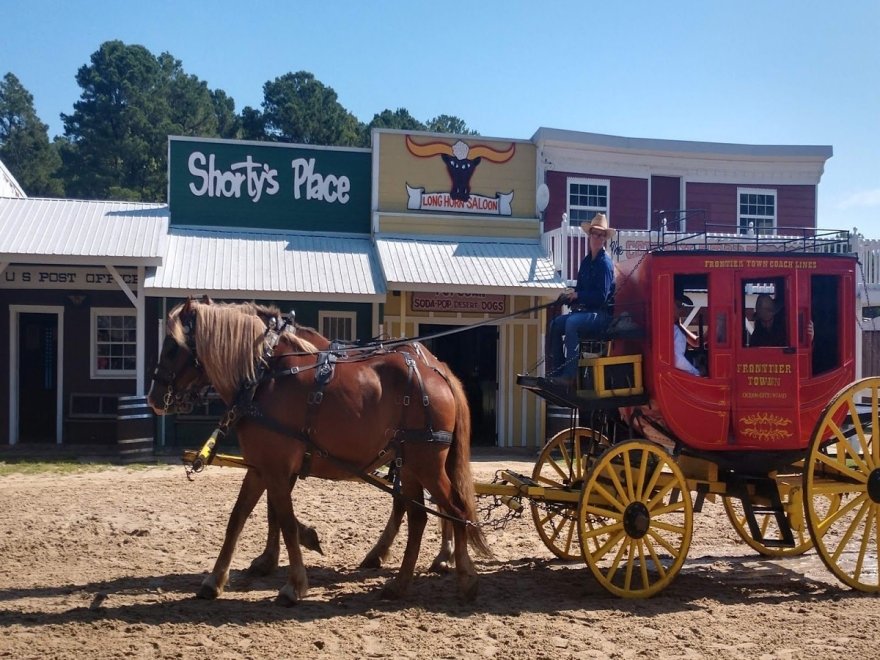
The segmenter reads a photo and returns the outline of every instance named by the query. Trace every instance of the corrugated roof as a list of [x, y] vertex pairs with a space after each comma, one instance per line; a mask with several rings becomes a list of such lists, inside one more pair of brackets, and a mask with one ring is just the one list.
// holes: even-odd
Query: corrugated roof
[[354, 302], [377, 301], [384, 302], [386, 289], [374, 247], [368, 235], [340, 234], [320, 234], [300, 232], [276, 232], [261, 230], [228, 230], [216, 228], [174, 227], [169, 232], [165, 264], [147, 273], [144, 291], [150, 296], [183, 296], [207, 294], [218, 297], [328, 300]]
[[24, 198], [0, 198], [0, 261], [27, 263], [37, 261], [41, 263], [89, 264], [109, 262], [118, 265], [161, 265], [164, 251], [163, 240], [168, 228], [168, 206], [163, 204]]
[[497, 239], [477, 239], [426, 237], [386, 236], [377, 236], [376, 243], [385, 277], [390, 287], [405, 290], [438, 290], [454, 292], [494, 293], [536, 295], [554, 295], [564, 285], [555, 272], [553, 265], [538, 241], [524, 241]]

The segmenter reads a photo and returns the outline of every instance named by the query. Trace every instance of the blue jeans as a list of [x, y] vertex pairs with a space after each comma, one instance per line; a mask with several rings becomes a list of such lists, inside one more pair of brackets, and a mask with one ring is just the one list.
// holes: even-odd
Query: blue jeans
[[551, 322], [550, 331], [550, 340], [551, 376], [561, 376], [568, 379], [573, 379], [577, 372], [579, 340], [597, 335], [604, 330], [607, 323], [607, 314], [603, 312], [574, 312], [557, 317]]

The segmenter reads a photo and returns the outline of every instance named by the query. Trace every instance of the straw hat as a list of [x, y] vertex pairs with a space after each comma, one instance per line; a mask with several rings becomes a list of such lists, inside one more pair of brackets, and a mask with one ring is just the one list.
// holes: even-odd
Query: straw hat
[[588, 234], [593, 229], [598, 229], [604, 231], [606, 239], [613, 239], [616, 234], [616, 230], [610, 227], [609, 227], [607, 218], [604, 213], [597, 213], [590, 222], [585, 221], [581, 223], [581, 227], [584, 232]]

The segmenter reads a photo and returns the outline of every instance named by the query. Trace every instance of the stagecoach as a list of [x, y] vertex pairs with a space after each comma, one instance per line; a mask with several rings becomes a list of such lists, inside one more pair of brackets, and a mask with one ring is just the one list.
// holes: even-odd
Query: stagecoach
[[[662, 234], [640, 254], [619, 263], [614, 318], [604, 334], [582, 340], [575, 387], [567, 389], [540, 375], [521, 374], [517, 383], [553, 405], [570, 410], [570, 425], [545, 442], [530, 476], [503, 469], [491, 483], [475, 483], [475, 492], [516, 513], [528, 506], [538, 533], [549, 550], [562, 559], [585, 561], [591, 573], [606, 590], [621, 597], [650, 597], [668, 586], [681, 571], [693, 534], [693, 516], [708, 501], [720, 499], [734, 529], [746, 544], [764, 556], [798, 556], [814, 547], [828, 569], [849, 587], [866, 592], [880, 592], [880, 448], [872, 433], [880, 422], [880, 377], [855, 381], [856, 258], [847, 252], [847, 232], [804, 233], [797, 239], [774, 236], [731, 237], [719, 242], [690, 234], [684, 241]], [[675, 367], [673, 328], [677, 318], [673, 301], [678, 293], [695, 301], [686, 322], [700, 340], [686, 357], [700, 370], [697, 376]], [[778, 345], [754, 345], [754, 303], [760, 294], [773, 298], [781, 335]], [[217, 455], [208, 447], [187, 453], [184, 460], [244, 466], [240, 457]]]
[[[584, 559], [595, 577], [607, 591], [625, 597], [649, 597], [666, 587], [680, 571], [691, 541], [694, 512], [719, 497], [735, 530], [746, 543], [764, 556], [781, 557], [800, 555], [813, 547], [833, 574], [854, 589], [877, 593], [880, 516], [880, 447], [872, 435], [878, 424], [878, 378], [854, 382], [856, 258], [840, 252], [842, 234], [796, 239], [761, 236], [719, 244], [691, 236], [687, 242], [662, 241], [637, 258], [620, 263], [615, 319], [604, 336], [581, 341], [576, 388], [571, 392], [540, 376], [520, 375], [518, 383], [553, 404], [572, 410], [570, 427], [554, 435], [544, 447], [530, 476], [506, 472], [480, 490], [513, 503], [527, 498], [538, 532], [547, 547], [561, 559]], [[701, 340], [687, 357], [701, 372], [697, 376], [675, 367], [673, 329], [677, 317], [673, 299], [683, 293], [695, 302], [686, 322]], [[754, 303], [761, 293], [774, 299], [782, 339], [774, 346], [752, 344]]]

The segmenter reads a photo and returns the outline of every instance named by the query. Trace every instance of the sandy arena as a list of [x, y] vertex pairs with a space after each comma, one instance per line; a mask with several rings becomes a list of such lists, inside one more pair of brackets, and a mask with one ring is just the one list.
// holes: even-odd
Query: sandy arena
[[[366, 484], [302, 480], [294, 491], [297, 514], [318, 530], [326, 556], [304, 552], [310, 585], [307, 600], [287, 609], [273, 603], [284, 580], [284, 567], [270, 577], [250, 578], [244, 570], [262, 549], [265, 531], [265, 499], [259, 504], [246, 527], [233, 562], [230, 589], [217, 601], [196, 600], [193, 596], [218, 553], [243, 471], [211, 466], [189, 483], [182, 467], [114, 468], [61, 475], [13, 475], [0, 477], [0, 658], [271, 658], [316, 657], [389, 658], [810, 658], [880, 658], [880, 597], [853, 592], [837, 581], [813, 552], [792, 560], [763, 560], [738, 539], [719, 504], [708, 504], [695, 517], [694, 537], [685, 567], [673, 585], [648, 601], [621, 600], [604, 592], [583, 563], [567, 564], [555, 559], [539, 538], [528, 513], [500, 532], [487, 533], [495, 558], [477, 561], [481, 584], [475, 604], [460, 603], [454, 577], [426, 572], [437, 548], [437, 525], [430, 522], [411, 591], [403, 601], [381, 601], [377, 594], [402, 557], [405, 532], [398, 538], [390, 565], [378, 570], [358, 569], [359, 562], [378, 537], [390, 507], [390, 497]], [[508, 467], [530, 474], [532, 463], [493, 455], [474, 458], [475, 478], [489, 481], [497, 468]]]

